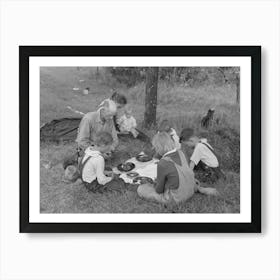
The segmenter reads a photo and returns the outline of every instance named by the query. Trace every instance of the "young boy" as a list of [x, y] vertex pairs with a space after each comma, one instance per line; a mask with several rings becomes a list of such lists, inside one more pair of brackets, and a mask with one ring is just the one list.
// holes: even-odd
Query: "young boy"
[[113, 138], [110, 133], [106, 132], [98, 132], [96, 138], [95, 145], [87, 148], [84, 155], [79, 164], [79, 170], [82, 182], [88, 190], [95, 191], [101, 190], [103, 186], [112, 181], [113, 177], [111, 176], [106, 176], [104, 173], [105, 169], [105, 165], [104, 154], [111, 152], [111, 146], [113, 142]]
[[179, 149], [181, 149], [181, 144], [179, 140], [179, 138], [174, 128], [172, 128], [168, 120], [163, 120], [160, 124], [158, 130], [160, 132], [167, 132], [171, 137], [175, 144], [175, 148], [178, 150]]
[[207, 139], [201, 139], [195, 135], [194, 130], [190, 128], [185, 128], [181, 133], [180, 138], [180, 142], [184, 145], [190, 148], [194, 149], [191, 157], [190, 158], [190, 168], [196, 172], [196, 176], [200, 181], [205, 182], [209, 182], [213, 183], [222, 176], [224, 176], [220, 169], [218, 160], [213, 148], [207, 141]]
[[131, 133], [135, 139], [139, 134], [137, 130], [136, 131], [137, 124], [135, 119], [132, 115], [132, 111], [131, 107], [127, 106], [126, 105], [124, 115], [121, 116], [117, 121], [117, 122], [119, 125], [120, 132], [127, 133]]

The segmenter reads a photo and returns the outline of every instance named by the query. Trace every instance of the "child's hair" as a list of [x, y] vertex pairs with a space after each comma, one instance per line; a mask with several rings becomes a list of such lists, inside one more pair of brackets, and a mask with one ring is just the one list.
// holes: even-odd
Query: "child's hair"
[[152, 140], [152, 144], [155, 150], [158, 154], [163, 155], [168, 152], [174, 149], [175, 147], [174, 141], [171, 139], [170, 135], [166, 132], [159, 132], [154, 136]]
[[126, 105], [127, 104], [127, 100], [125, 96], [121, 94], [120, 94], [116, 91], [114, 91], [113, 95], [112, 93], [111, 99], [117, 103], [122, 105]]
[[96, 136], [95, 143], [98, 146], [100, 146], [105, 145], [103, 146], [111, 145], [113, 143], [113, 139], [112, 135], [108, 132], [98, 132]]
[[194, 129], [190, 128], [187, 128], [183, 129], [180, 135], [180, 144], [183, 141], [188, 141], [193, 135], [194, 137]]
[[169, 132], [171, 130], [171, 126], [168, 120], [164, 119], [164, 121], [163, 119], [159, 125], [158, 130], [160, 132]]
[[132, 108], [128, 105], [126, 105], [125, 108], [125, 113], [132, 113]]

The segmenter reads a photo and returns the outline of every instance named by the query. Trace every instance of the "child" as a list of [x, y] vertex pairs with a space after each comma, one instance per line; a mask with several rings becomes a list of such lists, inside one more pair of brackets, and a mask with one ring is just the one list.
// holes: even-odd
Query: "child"
[[104, 174], [105, 170], [105, 165], [104, 154], [105, 154], [111, 151], [111, 146], [113, 142], [113, 138], [110, 133], [106, 132], [98, 132], [96, 138], [95, 145], [87, 148], [84, 155], [79, 164], [79, 170], [82, 182], [88, 190], [93, 191], [99, 191], [106, 188], [106, 186], [109, 187], [107, 184], [113, 180], [113, 176], [107, 176]]
[[160, 123], [158, 131], [161, 132], [167, 132], [171, 137], [175, 144], [175, 148], [178, 150], [179, 149], [181, 149], [181, 144], [179, 140], [179, 138], [174, 128], [173, 129], [168, 121], [169, 120], [164, 120]]
[[207, 141], [207, 139], [201, 139], [197, 136], [195, 136], [194, 130], [190, 128], [185, 128], [181, 133], [180, 138], [180, 142], [184, 145], [190, 148], [193, 148], [194, 150], [190, 159], [190, 168], [196, 172], [196, 176], [200, 181], [205, 182], [209, 182], [213, 183], [222, 176], [224, 177], [224, 175], [220, 169], [218, 160], [213, 148]]
[[135, 119], [132, 115], [132, 109], [128, 106], [126, 106], [125, 109], [125, 114], [120, 117], [117, 121], [117, 122], [119, 125], [120, 132], [125, 133], [131, 133], [135, 139], [139, 134], [137, 130], [136, 131], [137, 124]]

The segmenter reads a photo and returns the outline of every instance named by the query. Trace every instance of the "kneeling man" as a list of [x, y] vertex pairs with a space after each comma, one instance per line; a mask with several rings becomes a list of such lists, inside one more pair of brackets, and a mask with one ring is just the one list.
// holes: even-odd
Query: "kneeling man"
[[118, 139], [116, 130], [114, 125], [113, 118], [117, 111], [116, 103], [110, 100], [109, 100], [104, 103], [104, 105], [95, 112], [90, 112], [85, 115], [81, 121], [78, 131], [78, 135], [76, 141], [78, 143], [78, 147], [80, 155], [83, 155], [86, 148], [90, 146], [94, 146], [97, 134], [101, 132], [107, 132], [111, 134], [113, 138], [113, 142], [111, 146], [111, 151], [115, 150], [118, 144]]

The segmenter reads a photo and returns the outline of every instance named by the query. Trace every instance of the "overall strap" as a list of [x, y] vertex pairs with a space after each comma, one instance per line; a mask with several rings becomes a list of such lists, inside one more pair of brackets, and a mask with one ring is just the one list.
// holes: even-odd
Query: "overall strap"
[[181, 163], [183, 167], [187, 166], [188, 167], [189, 166], [186, 158], [182, 150], [177, 150], [178, 153], [181, 161]]
[[216, 157], [218, 160], [218, 158], [215, 152], [214, 153], [214, 149], [208, 144], [204, 142], [199, 142], [202, 144], [206, 146]]
[[207, 144], [203, 142], [200, 142], [200, 143], [205, 145], [214, 155], [217, 159], [219, 164], [217, 168], [220, 169], [220, 157], [215, 153], [213, 148], [212, 148]]
[[83, 163], [83, 160], [85, 156], [84, 156], [80, 162], [79, 167], [79, 169], [81, 177], [82, 177], [82, 173], [86, 164], [91, 158], [91, 156], [88, 156], [88, 159], [87, 157]]

